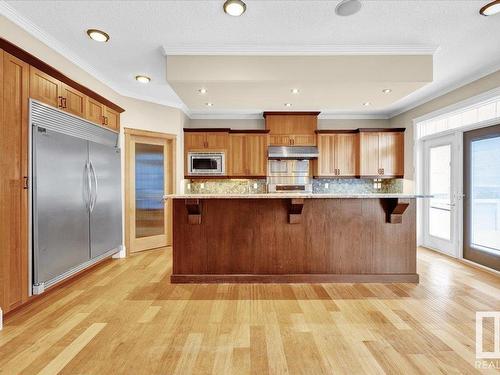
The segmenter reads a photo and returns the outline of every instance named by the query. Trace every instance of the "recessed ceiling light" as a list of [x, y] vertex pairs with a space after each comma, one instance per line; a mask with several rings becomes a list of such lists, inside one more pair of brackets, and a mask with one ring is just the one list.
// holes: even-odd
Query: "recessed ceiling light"
[[197, 91], [201, 94], [203, 94], [207, 93], [207, 89], [205, 88], [201, 88]]
[[480, 9], [480, 14], [484, 16], [489, 16], [494, 15], [498, 13], [500, 13], [500, 0], [496, 0], [487, 4]]
[[372, 104], [369, 102], [365, 102], [364, 101], [363, 106], [369, 106]]
[[94, 29], [88, 29], [87, 31], [87, 35], [92, 39], [95, 41], [100, 42], [107, 42], [110, 38], [108, 34], [100, 30]]
[[340, 16], [349, 16], [353, 15], [358, 12], [361, 8], [362, 4], [359, 0], [343, 0], [336, 6], [335, 11], [335, 13]]
[[143, 83], [149, 83], [151, 80], [151, 78], [147, 76], [141, 75], [137, 75], [135, 78], [138, 82]]
[[204, 104], [207, 106], [210, 107], [214, 106], [213, 105], [213, 103], [209, 102], [208, 102]]
[[383, 89], [382, 92], [386, 94], [388, 94], [392, 92], [392, 89]]
[[294, 94], [298, 94], [299, 93], [299, 89], [298, 88], [295, 88], [291, 89], [291, 92]]
[[284, 106], [286, 107], [290, 107], [293, 105], [290, 103], [285, 103]]
[[235, 17], [240, 16], [246, 11], [246, 5], [243, 1], [239, 0], [226, 0], [224, 3], [223, 8], [225, 13]]

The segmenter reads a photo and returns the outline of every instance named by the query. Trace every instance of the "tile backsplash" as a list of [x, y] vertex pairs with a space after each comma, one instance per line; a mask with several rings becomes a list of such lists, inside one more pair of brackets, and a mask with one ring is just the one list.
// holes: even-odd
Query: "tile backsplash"
[[[322, 178], [313, 180], [313, 193], [403, 193], [403, 179], [381, 179], [377, 180], [371, 179], [334, 179]], [[197, 179], [195, 180], [184, 180], [184, 192], [187, 194], [241, 194], [266, 193], [266, 179]]]

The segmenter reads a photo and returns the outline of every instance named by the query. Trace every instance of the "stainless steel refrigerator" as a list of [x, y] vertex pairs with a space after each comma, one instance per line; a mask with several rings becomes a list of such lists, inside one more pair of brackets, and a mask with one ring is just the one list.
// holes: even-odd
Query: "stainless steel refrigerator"
[[117, 134], [81, 119], [38, 102], [30, 100], [31, 159], [31, 208], [32, 282], [34, 294], [42, 293], [44, 289], [71, 275], [120, 250], [122, 244], [121, 165]]

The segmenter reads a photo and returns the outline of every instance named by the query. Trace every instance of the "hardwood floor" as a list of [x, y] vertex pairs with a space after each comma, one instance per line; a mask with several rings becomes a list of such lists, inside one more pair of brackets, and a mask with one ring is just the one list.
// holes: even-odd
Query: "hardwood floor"
[[[402, 374], [499, 373], [494, 369], [478, 371], [475, 367], [475, 310], [500, 310], [500, 279], [495, 276], [427, 250], [419, 249], [418, 262], [421, 284], [304, 284], [172, 285], [169, 281], [172, 266], [171, 251], [167, 249], [136, 254], [126, 259], [109, 261], [82, 277], [9, 317], [0, 333], [0, 374], [248, 374]], [[492, 335], [485, 335], [485, 349], [492, 346]]]

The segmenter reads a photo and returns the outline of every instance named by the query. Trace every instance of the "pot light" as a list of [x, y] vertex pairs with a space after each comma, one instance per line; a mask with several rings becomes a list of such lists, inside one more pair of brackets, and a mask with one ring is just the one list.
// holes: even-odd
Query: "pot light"
[[151, 80], [151, 78], [147, 76], [141, 75], [137, 75], [135, 78], [138, 82], [143, 83], [149, 83]]
[[210, 107], [214, 106], [213, 105], [213, 103], [209, 102], [208, 102], [204, 104], [207, 106]]
[[365, 102], [364, 101], [363, 106], [369, 106], [372, 104], [369, 102]]
[[498, 13], [500, 13], [500, 0], [496, 0], [487, 4], [480, 9], [480, 14], [484, 16], [489, 16], [494, 15]]
[[107, 42], [110, 38], [108, 34], [100, 30], [96, 29], [88, 29], [87, 31], [87, 35], [93, 40], [99, 42]]
[[293, 105], [290, 103], [285, 103], [284, 106], [286, 107], [290, 107]]
[[353, 15], [358, 12], [361, 8], [362, 4], [359, 0], [343, 0], [336, 6], [335, 11], [335, 13], [340, 16], [349, 16]]
[[240, 16], [246, 11], [246, 5], [243, 1], [239, 0], [226, 0], [223, 6], [224, 11], [225, 13], [235, 17]]
[[207, 93], [207, 89], [205, 88], [201, 88], [197, 91], [201, 94], [205, 94]]
[[392, 89], [383, 89], [382, 92], [386, 94], [388, 94], [392, 92]]
[[299, 89], [298, 88], [294, 88], [292, 89], [291, 90], [292, 94], [298, 94], [299, 93]]

